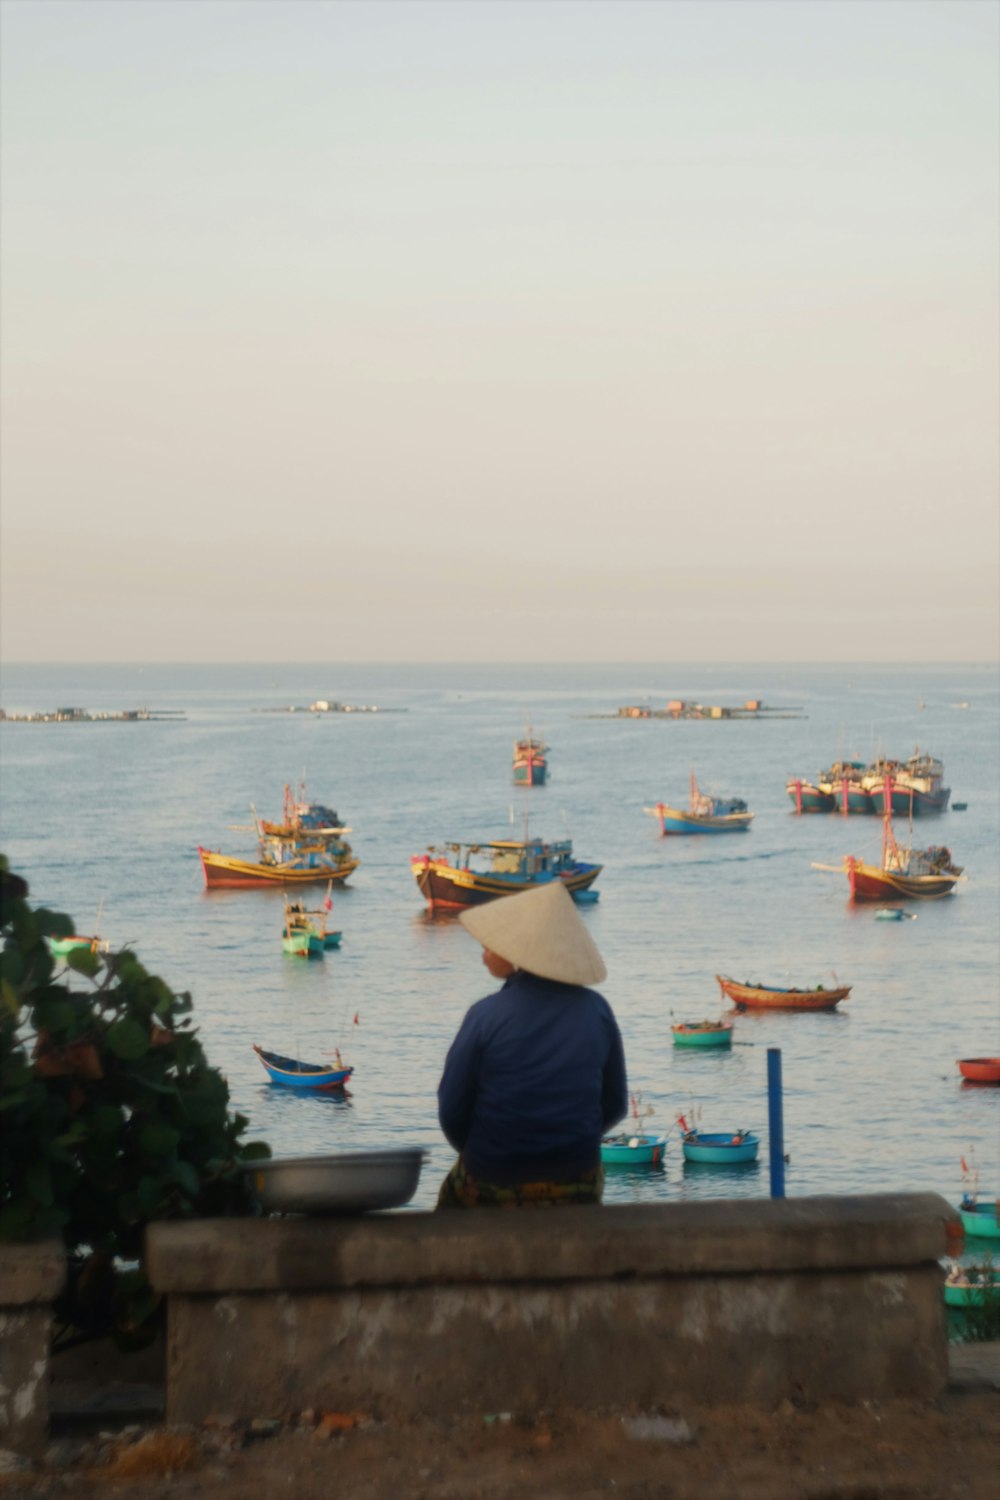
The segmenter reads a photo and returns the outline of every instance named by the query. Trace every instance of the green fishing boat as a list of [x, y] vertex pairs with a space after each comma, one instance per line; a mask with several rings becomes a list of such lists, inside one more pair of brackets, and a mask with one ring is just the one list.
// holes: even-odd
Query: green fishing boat
[[732, 1021], [703, 1021], [699, 1023], [683, 1023], [672, 1026], [673, 1045], [678, 1047], [723, 1049], [732, 1047], [733, 1025]]

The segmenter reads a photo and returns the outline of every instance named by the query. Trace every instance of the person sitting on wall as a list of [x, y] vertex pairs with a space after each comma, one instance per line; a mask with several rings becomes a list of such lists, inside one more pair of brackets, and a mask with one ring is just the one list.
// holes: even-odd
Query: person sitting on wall
[[558, 880], [527, 892], [495, 900], [460, 915], [461, 924], [483, 945], [482, 963], [503, 987], [470, 1007], [448, 1052], [438, 1092], [440, 1125], [460, 1157], [441, 1185], [438, 1208], [458, 1208], [600, 1203], [603, 1187], [600, 1147], [603, 1135], [628, 1112], [628, 1096], [623, 1043], [608, 1001], [590, 986], [606, 979], [607, 969], [565, 887]]

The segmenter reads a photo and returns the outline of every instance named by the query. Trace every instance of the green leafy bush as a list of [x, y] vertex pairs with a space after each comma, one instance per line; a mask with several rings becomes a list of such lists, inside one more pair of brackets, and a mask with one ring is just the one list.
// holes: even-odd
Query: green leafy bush
[[28, 905], [28, 888], [0, 856], [0, 1235], [0, 1240], [25, 1240], [54, 1230], [63, 1236], [70, 1258], [69, 1292], [60, 1313], [76, 1337], [115, 1332], [123, 1342], [141, 1343], [155, 1332], [157, 1301], [141, 1270], [144, 1231], [149, 1220], [254, 1212], [242, 1165], [271, 1153], [265, 1144], [243, 1142], [247, 1118], [229, 1111], [227, 1080], [207, 1062], [190, 1020], [192, 1001], [147, 971], [130, 949], [102, 954], [83, 947], [55, 961], [46, 940], [72, 936], [75, 926], [67, 915]]

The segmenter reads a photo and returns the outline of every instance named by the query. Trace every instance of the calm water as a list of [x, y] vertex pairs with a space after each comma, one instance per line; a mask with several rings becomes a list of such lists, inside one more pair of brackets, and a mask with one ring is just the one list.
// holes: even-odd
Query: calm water
[[[1000, 1054], [1000, 827], [997, 672], [989, 668], [607, 667], [25, 667], [5, 669], [1, 701], [8, 712], [76, 704], [92, 709], [183, 708], [185, 723], [0, 725], [3, 776], [2, 847], [30, 884], [32, 901], [72, 912], [81, 931], [92, 930], [100, 903], [102, 936], [135, 947], [146, 966], [195, 998], [195, 1017], [210, 1059], [228, 1075], [234, 1103], [278, 1155], [420, 1143], [432, 1152], [414, 1207], [429, 1207], [452, 1156], [436, 1126], [435, 1091], [445, 1051], [466, 1007], [490, 988], [476, 945], [453, 920], [427, 920], [408, 857], [440, 839], [501, 837], [529, 811], [532, 834], [572, 837], [578, 855], [604, 863], [598, 904], [581, 910], [610, 968], [606, 990], [624, 1033], [631, 1085], [670, 1136], [665, 1170], [610, 1176], [607, 1201], [766, 1194], [766, 1048], [782, 1048], [789, 1193], [932, 1189], [957, 1199], [960, 1156], [976, 1155], [984, 1191], [1000, 1188], [1000, 1091], [962, 1085], [956, 1058]], [[885, 924], [848, 902], [846, 877], [811, 870], [848, 852], [877, 857], [881, 824], [875, 819], [795, 815], [783, 789], [789, 772], [810, 776], [841, 755], [908, 754], [918, 745], [943, 759], [953, 797], [969, 808], [917, 823], [918, 841], [948, 843], [970, 877], [949, 900], [910, 906], [917, 919]], [[204, 892], [195, 845], [250, 852], [250, 805], [277, 817], [284, 783], [305, 775], [310, 795], [337, 808], [364, 863], [333, 905], [344, 947], [316, 962], [290, 960], [280, 949], [280, 892]], [[779, 984], [854, 983], [852, 998], [835, 1014], [738, 1017], [732, 1053], [697, 1055], [673, 1049], [669, 1024], [722, 1014], [715, 973]], [[691, 769], [706, 789], [744, 797], [758, 816], [748, 835], [663, 840], [643, 805], [686, 799]], [[338, 1044], [357, 1070], [349, 1100], [296, 1098], [266, 1084], [251, 1042], [313, 1059]], [[803, 708], [805, 719], [743, 722], [619, 722], [598, 717], [625, 703], [676, 697], [737, 705], [749, 697]], [[704, 1129], [755, 1128], [764, 1140], [760, 1165], [730, 1174], [683, 1167], [673, 1117], [699, 1108]], [[551, 746], [549, 785], [529, 790], [511, 785], [510, 746], [529, 720]], [[406, 712], [324, 717], [262, 711], [321, 697]]]

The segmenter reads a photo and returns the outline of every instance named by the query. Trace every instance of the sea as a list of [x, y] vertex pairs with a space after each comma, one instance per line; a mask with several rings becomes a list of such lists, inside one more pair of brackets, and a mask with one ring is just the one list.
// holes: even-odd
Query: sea
[[[613, 1203], [769, 1195], [767, 1053], [780, 1052], [787, 1195], [936, 1190], [955, 1203], [976, 1172], [984, 1196], [1000, 1190], [1000, 1089], [964, 1084], [957, 1059], [1000, 1055], [1000, 687], [994, 665], [703, 665], [41, 665], [5, 666], [0, 701], [7, 714], [76, 706], [95, 712], [147, 708], [181, 715], [151, 722], [0, 723], [0, 848], [29, 884], [31, 902], [71, 913], [78, 929], [133, 948], [147, 969], [194, 998], [193, 1016], [209, 1060], [227, 1076], [233, 1104], [278, 1157], [419, 1145], [428, 1153], [412, 1208], [429, 1209], [453, 1157], [437, 1126], [436, 1090], [447, 1048], [468, 1006], [493, 988], [476, 944], [453, 918], [430, 918], [410, 871], [410, 858], [443, 841], [516, 837], [571, 838], [578, 857], [602, 864], [598, 901], [579, 909], [610, 971], [603, 989], [620, 1022], [637, 1117], [667, 1142], [659, 1168], [608, 1169], [605, 1200]], [[918, 748], [942, 759], [957, 810], [914, 822], [914, 842], [947, 844], [968, 876], [948, 899], [910, 904], [903, 922], [875, 921], [875, 907], [850, 903], [845, 874], [814, 869], [851, 853], [878, 862], [882, 827], [878, 818], [796, 814], [785, 788], [790, 774], [810, 779], [836, 759], [910, 755]], [[310, 961], [284, 955], [280, 890], [206, 891], [196, 846], [253, 855], [252, 813], [278, 818], [286, 782], [337, 810], [361, 864], [346, 886], [334, 889], [333, 924], [343, 932], [342, 948]], [[670, 1025], [726, 1015], [715, 975], [779, 986], [852, 985], [851, 996], [832, 1013], [736, 1015], [733, 1050], [701, 1053], [674, 1048]], [[686, 802], [692, 770], [703, 789], [744, 799], [756, 817], [745, 834], [664, 838], [644, 807]], [[251, 1044], [319, 1062], [338, 1048], [355, 1071], [347, 1097], [300, 1096], [269, 1085]], [[763, 1142], [758, 1163], [730, 1170], [683, 1163], [678, 1115], [708, 1131], [754, 1130]], [[735, 707], [753, 698], [790, 716], [712, 720], [621, 719], [620, 705], [663, 707], [670, 698]], [[550, 778], [542, 788], [513, 785], [511, 747], [528, 726], [549, 745]], [[309, 713], [318, 699], [378, 712]]]

